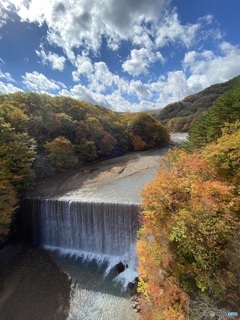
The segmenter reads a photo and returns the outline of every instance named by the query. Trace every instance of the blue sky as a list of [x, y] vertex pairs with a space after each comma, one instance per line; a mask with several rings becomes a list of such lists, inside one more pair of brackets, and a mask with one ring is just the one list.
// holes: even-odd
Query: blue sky
[[120, 0], [0, 0], [0, 93], [8, 93], [20, 90], [67, 96], [101, 105], [116, 111], [138, 111], [161, 108], [172, 102], [204, 89], [212, 84], [226, 81], [240, 74], [240, 1], [236, 0]]

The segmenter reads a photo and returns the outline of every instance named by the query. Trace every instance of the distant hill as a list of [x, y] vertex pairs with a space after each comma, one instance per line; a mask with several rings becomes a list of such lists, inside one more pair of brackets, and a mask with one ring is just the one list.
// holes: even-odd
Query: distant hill
[[191, 127], [200, 114], [208, 110], [217, 99], [223, 94], [231, 89], [236, 81], [240, 79], [240, 75], [224, 83], [216, 84], [209, 87], [198, 93], [188, 96], [181, 101], [167, 105], [166, 107], [160, 110], [151, 110], [149, 113], [168, 127], [169, 130], [175, 132], [179, 131], [182, 132], [187, 132]]

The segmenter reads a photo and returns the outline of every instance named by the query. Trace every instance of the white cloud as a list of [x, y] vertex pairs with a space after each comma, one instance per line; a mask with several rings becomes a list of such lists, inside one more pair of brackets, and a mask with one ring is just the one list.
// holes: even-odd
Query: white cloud
[[15, 81], [12, 77], [10, 73], [6, 72], [7, 73], [3, 73], [0, 69], [0, 78], [4, 79], [8, 82], [15, 82]]
[[116, 91], [108, 95], [104, 96], [103, 105], [107, 106], [113, 108], [111, 109], [119, 112], [135, 112], [134, 107], [131, 103], [122, 96], [119, 94], [120, 93]]
[[135, 105], [135, 110], [139, 111], [143, 111], [144, 109], [144, 111], [157, 109], [159, 108], [159, 104], [157, 103], [150, 102], [148, 101], [143, 101], [145, 100], [141, 101], [139, 105]]
[[125, 92], [128, 90], [128, 82], [122, 78], [118, 75], [112, 73], [104, 62], [96, 62], [98, 63], [94, 63], [94, 72], [88, 76], [89, 86], [90, 89], [97, 92], [103, 92], [108, 89], [112, 91], [116, 90], [120, 91]]
[[240, 74], [240, 49], [238, 46], [234, 46], [227, 42], [223, 42], [219, 45], [220, 53], [221, 54], [217, 55], [211, 51], [207, 50], [200, 52], [192, 51], [187, 53], [184, 58], [183, 63], [184, 70], [190, 74], [188, 81], [188, 87], [199, 91], [215, 83], [224, 82]]
[[74, 64], [77, 69], [76, 71], [72, 72], [73, 80], [77, 82], [79, 80], [79, 76], [82, 75], [88, 75], [92, 73], [93, 71], [93, 67], [92, 62], [90, 58], [84, 55], [78, 55], [75, 61], [73, 61]]
[[4, 83], [0, 81], [0, 94], [5, 94], [12, 93], [20, 91], [24, 91], [23, 90], [13, 85], [8, 83]]
[[64, 84], [60, 82], [49, 79], [44, 75], [35, 71], [31, 73], [26, 73], [25, 76], [22, 76], [24, 85], [29, 89], [29, 90], [43, 93], [47, 92], [56, 91], [60, 90], [62, 88], [66, 88]]
[[179, 43], [184, 45], [188, 48], [193, 43], [196, 37], [198, 29], [199, 30], [201, 26], [201, 23], [182, 25], [179, 20], [176, 10], [170, 13], [168, 11], [165, 15], [163, 20], [161, 21], [156, 34], [156, 40], [155, 40], [158, 47], [163, 47], [169, 44]]
[[143, 26], [137, 25], [135, 25], [134, 28], [134, 32], [133, 41], [132, 39], [133, 44], [138, 46], [150, 49], [154, 47], [154, 43], [151, 38], [150, 35], [151, 34], [150, 30]]
[[120, 92], [115, 91], [108, 95], [104, 95], [99, 93], [93, 92], [85, 87], [81, 85], [75, 85], [70, 91], [64, 90], [60, 90], [60, 95], [63, 95], [73, 97], [73, 98], [85, 101], [92, 102], [90, 103], [101, 105], [111, 109], [115, 111], [123, 112], [130, 111], [137, 111], [135, 110], [134, 110], [134, 106], [125, 99], [118, 93]]
[[112, 91], [117, 90], [124, 92], [128, 91], [128, 82], [122, 78], [118, 75], [112, 73], [109, 69], [105, 62], [103, 61], [92, 63], [89, 57], [83, 56], [78, 56], [75, 65], [78, 69], [71, 73], [75, 82], [79, 81], [79, 75], [83, 75], [88, 83], [88, 88], [94, 92], [105, 92], [108, 88]]
[[[103, 35], [107, 40], [108, 44], [111, 49], [117, 49], [120, 40], [131, 40], [135, 38], [135, 42], [142, 42], [136, 38], [134, 27], [139, 26], [144, 22], [156, 23], [161, 16], [167, 5], [170, 0], [153, 0], [149, 1], [143, 0], [102, 0], [98, 1], [92, 0], [80, 0], [76, 1], [68, 0], [54, 0], [50, 1], [34, 0], [24, 1], [26, 0], [6, 0], [9, 8], [13, 6], [23, 21], [36, 22], [42, 25], [46, 23], [48, 27], [48, 40], [53, 44], [63, 47], [71, 57], [72, 54], [71, 48], [82, 46], [86, 49], [90, 49], [96, 51], [101, 47]], [[139, 30], [138, 35], [146, 38], [147, 34], [146, 27], [143, 31]]]
[[147, 85], [143, 84], [142, 82], [138, 80], [139, 81], [131, 81], [130, 84], [128, 92], [130, 94], [136, 94], [139, 100], [145, 99], [147, 98], [151, 98], [152, 96], [152, 94]]
[[4, 23], [5, 25], [8, 18], [8, 16], [6, 12], [7, 11], [5, 11], [3, 6], [0, 6], [0, 28], [4, 26]]
[[167, 77], [160, 77], [158, 81], [149, 84], [149, 87], [156, 96], [156, 100], [158, 103], [160, 108], [164, 107], [165, 106], [170, 103], [177, 101], [190, 94], [193, 93], [187, 84], [187, 78], [185, 74], [182, 70], [177, 70], [179, 71], [168, 72], [168, 73]]
[[94, 104], [98, 104], [97, 103], [99, 97], [101, 98], [101, 96], [98, 96], [92, 92], [84, 86], [79, 84], [79, 85], [74, 86], [70, 91], [70, 93], [73, 97], [78, 99], [81, 100], [90, 102]]
[[[223, 36], [218, 29], [211, 28], [214, 22], [214, 17], [210, 15], [199, 18], [196, 23], [188, 24], [182, 24], [176, 10], [166, 12], [170, 0], [77, 0], [12, 0], [0, 0], [8, 10], [14, 8], [23, 21], [35, 22], [41, 25], [46, 24], [48, 44], [63, 48], [74, 69], [72, 73], [72, 78], [76, 85], [71, 88], [66, 88], [64, 84], [48, 78], [44, 75], [36, 71], [23, 75], [23, 82], [27, 89], [39, 92], [52, 92], [73, 97], [102, 105], [118, 111], [137, 111], [162, 107], [186, 96], [201, 90], [214, 83], [225, 81], [240, 73], [240, 48], [223, 41], [216, 52], [205, 45], [211, 40], [216, 45], [220, 42]], [[164, 76], [159, 76], [158, 69], [154, 74], [155, 80], [147, 79], [149, 69], [159, 62], [168, 62], [167, 54], [176, 53], [176, 59], [179, 47], [182, 55], [183, 46], [190, 51], [186, 53], [181, 65], [175, 64], [174, 70], [170, 65], [167, 73], [163, 67]], [[66, 58], [55, 53], [53, 48], [48, 53], [42, 46], [36, 52], [44, 64], [50, 64], [53, 69], [63, 71], [66, 63]], [[106, 48], [103, 56], [99, 55], [102, 44], [107, 44], [107, 50], [115, 51], [124, 43], [123, 50], [118, 52], [120, 56], [115, 70], [112, 64], [107, 65]], [[0, 73], [0, 78], [9, 82], [14, 81], [9, 73]], [[2, 90], [15, 90], [11, 84], [2, 84]], [[119, 66], [125, 73], [125, 77], [121, 77], [121, 73], [117, 74]], [[140, 76], [142, 81], [130, 78]], [[160, 51], [167, 55], [164, 59]]]
[[51, 65], [52, 69], [62, 71], [64, 70], [65, 62], [66, 62], [66, 58], [62, 56], [60, 56], [55, 53], [49, 52], [47, 54], [41, 46], [41, 50], [40, 51], [36, 50], [36, 54], [42, 59], [43, 64], [47, 64], [49, 63]]
[[136, 49], [131, 50], [130, 58], [123, 63], [122, 66], [123, 70], [131, 75], [136, 76], [140, 75], [142, 73], [146, 73], [150, 65], [158, 60], [163, 62], [165, 60], [164, 59], [160, 52], [152, 52], [145, 48], [142, 48], [138, 50]]

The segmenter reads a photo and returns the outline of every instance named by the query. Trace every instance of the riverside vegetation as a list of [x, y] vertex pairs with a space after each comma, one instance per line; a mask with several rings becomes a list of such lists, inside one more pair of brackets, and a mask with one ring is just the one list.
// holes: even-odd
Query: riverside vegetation
[[140, 281], [138, 286], [139, 296], [143, 319], [180, 320], [190, 319], [195, 320], [212, 319], [211, 314], [221, 314], [223, 319], [228, 319], [227, 310], [234, 311], [240, 313], [240, 274], [239, 270], [240, 258], [240, 142], [240, 85], [238, 80], [231, 89], [216, 100], [210, 109], [197, 119], [189, 132], [189, 141], [183, 150], [172, 150], [168, 152], [154, 181], [147, 184], [143, 192], [143, 209], [141, 213], [142, 227], [139, 232], [138, 249]]

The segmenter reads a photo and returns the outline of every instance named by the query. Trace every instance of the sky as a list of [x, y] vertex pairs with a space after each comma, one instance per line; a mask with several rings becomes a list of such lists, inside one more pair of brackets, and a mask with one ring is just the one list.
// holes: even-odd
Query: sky
[[53, 95], [67, 96], [97, 104], [121, 112], [135, 112], [162, 108], [170, 103], [180, 100], [189, 95], [200, 91], [213, 84], [224, 82], [240, 74], [240, 0], [63, 0], [0, 0], [0, 94], [11, 93], [18, 91], [31, 91]]

